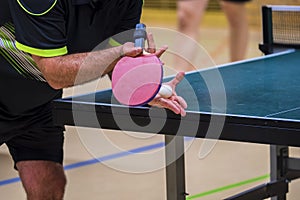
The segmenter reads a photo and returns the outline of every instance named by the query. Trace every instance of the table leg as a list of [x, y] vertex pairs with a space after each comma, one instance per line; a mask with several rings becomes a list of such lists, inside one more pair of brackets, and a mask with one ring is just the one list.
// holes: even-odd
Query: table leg
[[[271, 181], [274, 181], [279, 180], [285, 177], [285, 173], [286, 173], [285, 169], [287, 169], [287, 166], [283, 166], [287, 163], [283, 160], [286, 159], [289, 157], [289, 150], [287, 146], [285, 146], [271, 145], [270, 148], [271, 170], [270, 168]], [[284, 194], [274, 197], [272, 197], [271, 200], [286, 200], [286, 194]]]
[[165, 150], [166, 168], [166, 176], [167, 196], [167, 200], [185, 200], [186, 195], [187, 195], [185, 191], [185, 171], [184, 148], [184, 137], [180, 136], [171, 136], [165, 135], [165, 142], [166, 146]]

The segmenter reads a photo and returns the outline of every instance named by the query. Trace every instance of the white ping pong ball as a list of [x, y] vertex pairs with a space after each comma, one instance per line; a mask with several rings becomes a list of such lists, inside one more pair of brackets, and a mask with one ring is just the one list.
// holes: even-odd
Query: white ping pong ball
[[159, 91], [159, 93], [162, 97], [167, 98], [171, 97], [172, 95], [172, 90], [171, 86], [167, 85], [161, 85], [161, 87]]

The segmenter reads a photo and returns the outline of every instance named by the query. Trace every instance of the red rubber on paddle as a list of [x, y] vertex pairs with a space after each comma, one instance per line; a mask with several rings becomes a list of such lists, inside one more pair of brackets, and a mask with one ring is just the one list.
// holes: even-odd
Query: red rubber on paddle
[[112, 90], [115, 97], [121, 104], [132, 106], [144, 105], [153, 99], [158, 92], [160, 88], [162, 80], [163, 75], [162, 64], [158, 57], [154, 55], [144, 55], [137, 57], [125, 57], [120, 60], [116, 65], [113, 71], [112, 78]]

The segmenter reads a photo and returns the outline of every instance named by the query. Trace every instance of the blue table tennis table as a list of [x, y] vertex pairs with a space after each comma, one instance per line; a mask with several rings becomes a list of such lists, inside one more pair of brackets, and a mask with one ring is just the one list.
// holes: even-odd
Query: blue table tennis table
[[[262, 6], [263, 41], [259, 49], [267, 56], [227, 64], [187, 73], [185, 79], [178, 85], [177, 93], [185, 98], [188, 104], [187, 115], [182, 117], [164, 109], [145, 106], [135, 107], [128, 107], [120, 104], [114, 99], [111, 90], [107, 90], [55, 100], [53, 104], [53, 115], [55, 124], [130, 131], [161, 134], [165, 136], [166, 184], [168, 200], [184, 200], [188, 194], [185, 187], [184, 137], [205, 138], [213, 141], [222, 140], [263, 144], [270, 145], [271, 181], [224, 199], [229, 200], [258, 200], [271, 197], [272, 200], [285, 200], [289, 189], [289, 182], [300, 177], [300, 159], [289, 156], [289, 147], [300, 147], [300, 55], [299, 28], [298, 23], [292, 24], [291, 20], [299, 20], [300, 6]], [[164, 81], [169, 81], [173, 77], [166, 77]]]
[[[56, 100], [53, 103], [53, 115], [56, 124], [118, 130], [135, 131], [150, 133], [165, 134], [165, 144], [174, 143], [166, 148], [166, 160], [171, 155], [178, 155], [178, 159], [166, 167], [167, 187], [167, 200], [181, 200], [186, 198], [184, 171], [184, 136], [199, 138], [266, 144], [271, 145], [271, 182], [226, 199], [262, 199], [274, 196], [279, 199], [284, 199], [288, 189], [288, 182], [299, 177], [300, 163], [297, 158], [289, 158], [288, 146], [300, 147], [300, 103], [299, 99], [300, 89], [300, 51], [295, 49], [286, 49], [286, 50], [260, 57], [239, 62], [235, 62], [206, 69], [187, 73], [184, 80], [178, 86], [177, 93], [186, 98], [188, 105], [186, 117], [182, 117], [167, 110], [166, 116], [162, 116], [162, 109], [145, 106], [135, 107], [129, 107], [116, 103], [110, 90], [98, 91], [93, 93]], [[161, 126], [161, 120], [166, 120], [158, 132], [155, 128], [142, 128], [152, 122], [153, 127]], [[128, 120], [134, 121], [139, 126], [133, 125]], [[173, 77], [166, 77], [166, 81]]]

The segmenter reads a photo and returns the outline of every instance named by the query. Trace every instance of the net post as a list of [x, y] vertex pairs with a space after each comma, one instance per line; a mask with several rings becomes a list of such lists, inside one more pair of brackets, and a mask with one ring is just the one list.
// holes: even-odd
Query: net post
[[273, 34], [272, 15], [272, 8], [268, 6], [264, 5], [266, 6], [262, 6], [262, 22], [263, 40], [263, 44], [261, 44], [259, 45], [259, 49], [265, 54], [269, 54], [273, 53]]

